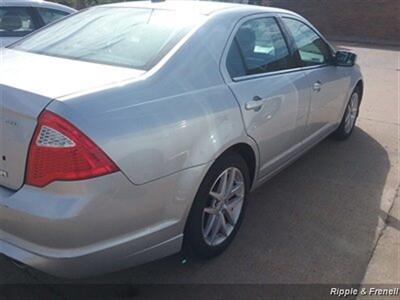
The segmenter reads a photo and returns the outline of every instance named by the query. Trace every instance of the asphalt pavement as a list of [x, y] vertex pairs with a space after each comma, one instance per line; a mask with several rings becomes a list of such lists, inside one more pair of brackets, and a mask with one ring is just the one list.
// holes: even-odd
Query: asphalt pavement
[[[303, 157], [251, 194], [244, 222], [233, 244], [220, 257], [207, 261], [200, 261], [185, 257], [179, 254], [144, 265], [113, 273], [83, 280], [67, 280], [53, 277], [29, 268], [21, 268], [0, 257], [0, 283], [27, 284], [32, 283], [57, 284], [72, 283], [145, 284], [203, 284], [208, 289], [213, 284], [321, 284], [400, 283], [399, 264], [400, 235], [398, 193], [400, 180], [399, 171], [399, 122], [400, 49], [365, 45], [346, 45], [339, 46], [356, 52], [365, 78], [365, 89], [360, 115], [352, 137], [344, 143], [327, 139], [311, 150]], [[38, 286], [32, 293], [55, 299], [70, 299], [56, 286]], [[211, 287], [208, 294], [215, 293]]]

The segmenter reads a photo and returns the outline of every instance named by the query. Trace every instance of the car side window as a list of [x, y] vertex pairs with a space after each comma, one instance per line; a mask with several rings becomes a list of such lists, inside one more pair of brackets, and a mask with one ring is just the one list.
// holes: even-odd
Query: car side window
[[45, 24], [46, 25], [51, 23], [69, 14], [69, 13], [62, 11], [53, 9], [43, 8], [37, 8], [38, 11], [40, 16]]
[[246, 71], [243, 60], [240, 53], [236, 40], [234, 40], [232, 45], [228, 53], [227, 60], [227, 68], [229, 73], [232, 78], [238, 77], [246, 75]]
[[4, 6], [0, 8], [0, 37], [21, 37], [35, 30], [36, 26], [33, 19], [29, 11], [26, 7], [20, 7]]
[[240, 76], [257, 74], [283, 70], [290, 67], [290, 55], [285, 41], [281, 31], [274, 17], [267, 17], [250, 20], [244, 23], [238, 30], [230, 48], [227, 59], [227, 69], [232, 78]]
[[298, 50], [299, 57], [303, 66], [307, 66], [322, 65], [330, 63], [332, 59], [331, 51], [329, 47], [319, 35], [312, 29], [307, 25], [300, 21], [290, 18], [286, 18], [282, 18], [284, 23], [290, 32], [293, 38]]

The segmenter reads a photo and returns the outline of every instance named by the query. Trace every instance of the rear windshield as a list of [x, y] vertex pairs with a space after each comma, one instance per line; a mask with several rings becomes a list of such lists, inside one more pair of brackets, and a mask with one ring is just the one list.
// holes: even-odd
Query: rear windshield
[[149, 70], [160, 60], [192, 29], [201, 22], [204, 16], [198, 15], [190, 15], [164, 10], [157, 10], [142, 8], [99, 7], [87, 10], [69, 17], [46, 28], [15, 44], [11, 48], [35, 53], [78, 60], [133, 68], [143, 70]]

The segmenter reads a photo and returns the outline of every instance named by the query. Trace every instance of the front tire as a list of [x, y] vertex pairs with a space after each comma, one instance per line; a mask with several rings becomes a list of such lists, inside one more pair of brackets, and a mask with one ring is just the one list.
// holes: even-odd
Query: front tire
[[360, 90], [357, 87], [353, 92], [349, 100], [343, 117], [339, 127], [332, 135], [332, 137], [338, 140], [345, 140], [349, 138], [355, 126], [356, 121], [359, 113], [359, 111], [361, 96]]
[[250, 183], [249, 169], [243, 158], [235, 152], [231, 152], [218, 159], [210, 169], [201, 184], [193, 203], [185, 230], [184, 243], [185, 248], [190, 248], [192, 253], [201, 258], [209, 258], [217, 256], [227, 248], [234, 238], [241, 224], [246, 206]]

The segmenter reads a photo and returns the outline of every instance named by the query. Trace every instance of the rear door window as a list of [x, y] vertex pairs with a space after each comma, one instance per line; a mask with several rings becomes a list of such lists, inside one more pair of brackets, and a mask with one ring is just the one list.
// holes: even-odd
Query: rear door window
[[21, 37], [26, 35], [38, 28], [34, 21], [30, 8], [24, 7], [20, 7], [4, 6], [0, 8], [0, 37]]
[[267, 17], [265, 18], [259, 18], [247, 21], [239, 28], [234, 39], [228, 54], [227, 63], [227, 68], [232, 78], [245, 75], [250, 75], [270, 72], [288, 69], [291, 67], [290, 61], [291, 57], [282, 33], [276, 21], [273, 17]]

